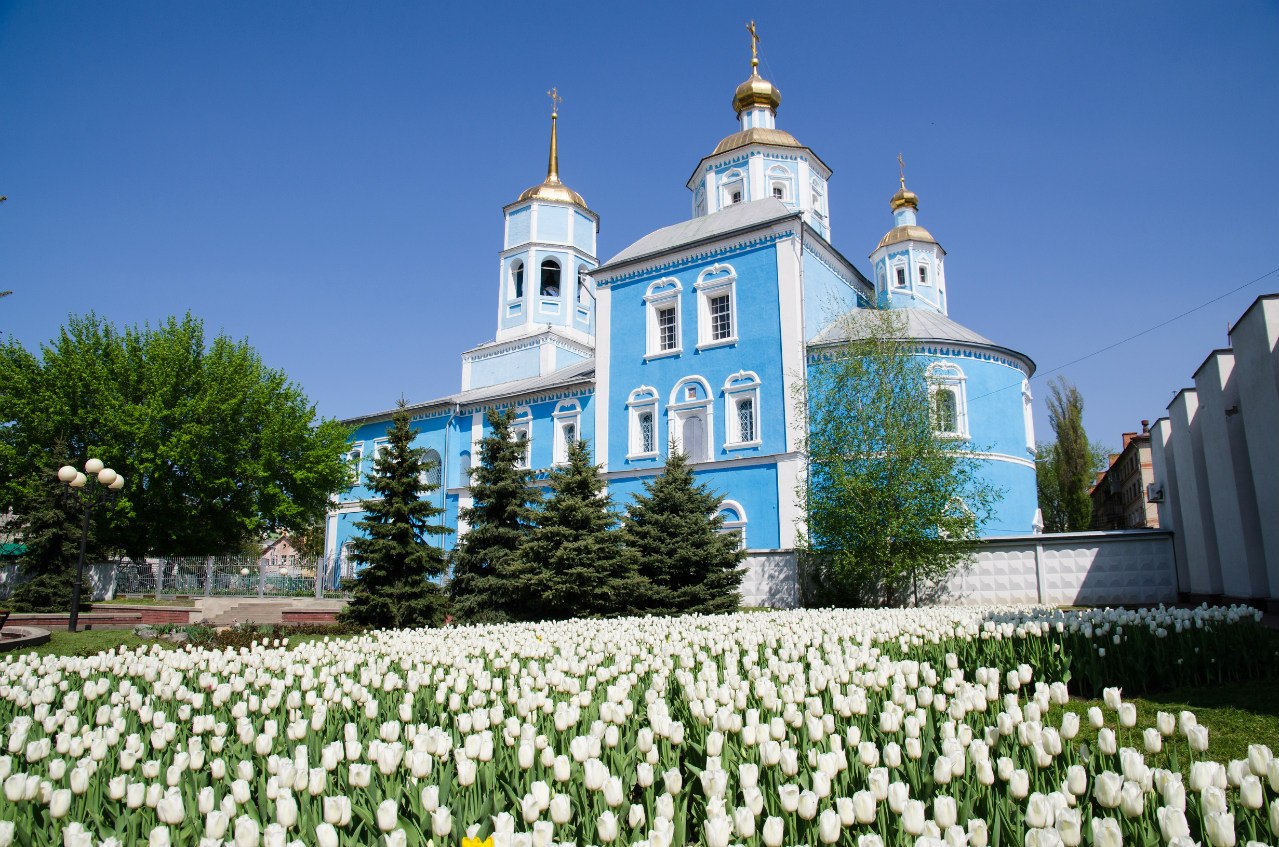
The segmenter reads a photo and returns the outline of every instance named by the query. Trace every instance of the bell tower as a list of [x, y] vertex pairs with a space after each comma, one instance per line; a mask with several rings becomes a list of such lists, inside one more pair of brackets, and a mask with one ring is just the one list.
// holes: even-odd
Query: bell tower
[[898, 154], [900, 188], [889, 201], [895, 225], [881, 240], [870, 256], [874, 273], [877, 303], [882, 307], [931, 309], [945, 315], [948, 311], [944, 261], [945, 251], [928, 230], [917, 224], [919, 196], [905, 187], [904, 159]]

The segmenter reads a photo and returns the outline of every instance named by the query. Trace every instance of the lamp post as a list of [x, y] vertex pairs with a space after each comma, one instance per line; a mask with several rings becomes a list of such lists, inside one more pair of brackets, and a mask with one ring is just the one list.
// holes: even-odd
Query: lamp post
[[116, 496], [124, 486], [124, 478], [97, 458], [91, 458], [84, 464], [84, 473], [69, 465], [62, 466], [57, 473], [59, 480], [64, 484], [67, 497], [75, 496], [83, 507], [82, 529], [75, 581], [73, 585], [68, 631], [75, 632], [77, 628], [81, 597], [81, 585], [83, 580], [87, 538], [93, 508]]

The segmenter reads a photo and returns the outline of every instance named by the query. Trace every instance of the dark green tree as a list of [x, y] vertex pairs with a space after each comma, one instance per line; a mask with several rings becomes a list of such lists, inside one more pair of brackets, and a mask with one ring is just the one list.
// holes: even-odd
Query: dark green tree
[[638, 557], [639, 574], [648, 581], [648, 610], [659, 614], [736, 612], [740, 604], [740, 585], [743, 574], [739, 567], [745, 555], [738, 535], [721, 531], [723, 520], [718, 514], [723, 498], [696, 481], [683, 453], [671, 453], [661, 474], [644, 483], [643, 492], [636, 495], [623, 522], [622, 536], [626, 547]]
[[[68, 495], [53, 469], [37, 476], [32, 487], [27, 490], [15, 509], [24, 551], [17, 561], [21, 580], [15, 587], [7, 605], [13, 612], [66, 612], [70, 607], [82, 530], [83, 508], [74, 495]], [[81, 597], [90, 599], [92, 592], [87, 579], [82, 583]], [[88, 555], [95, 553], [93, 525], [90, 526]]]
[[492, 622], [533, 619], [537, 615], [535, 599], [515, 590], [511, 577], [519, 564], [519, 550], [528, 538], [534, 523], [534, 506], [540, 501], [540, 493], [532, 487], [533, 473], [522, 466], [526, 445], [512, 436], [513, 409], [502, 412], [491, 410], [486, 415], [490, 431], [480, 442], [478, 462], [471, 472], [470, 487], [472, 505], [461, 510], [460, 519], [467, 527], [452, 555], [453, 574], [449, 587], [453, 614], [465, 622]]
[[577, 617], [602, 617], [643, 613], [647, 582], [638, 575], [637, 556], [622, 543], [618, 517], [585, 441], [577, 440], [568, 446], [567, 464], [552, 471], [549, 476], [549, 496], [535, 514], [536, 526], [521, 549], [513, 582], [523, 594], [537, 598], [536, 616], [541, 619], [561, 619]]
[[104, 549], [126, 552], [132, 558], [232, 553], [269, 532], [300, 529], [323, 519], [331, 495], [347, 486], [350, 474], [345, 462], [347, 429], [335, 421], [318, 419], [313, 404], [282, 372], [267, 367], [249, 344], [221, 335], [208, 340], [202, 322], [193, 317], [171, 318], [158, 326], [117, 328], [93, 315], [71, 318], [59, 335], [33, 355], [12, 337], [0, 343], [0, 489], [0, 507], [17, 504], [38, 486], [37, 480], [58, 466], [52, 447], [62, 442], [70, 464], [78, 466], [91, 455], [102, 458], [128, 480], [122, 496], [101, 510], [97, 536]]
[[404, 400], [400, 400], [391, 422], [385, 447], [377, 453], [366, 484], [374, 496], [360, 502], [366, 516], [354, 525], [363, 534], [353, 537], [350, 543], [353, 559], [364, 566], [354, 580], [351, 599], [341, 615], [344, 621], [369, 626], [402, 628], [440, 625], [445, 615], [447, 597], [437, 579], [444, 575], [448, 566], [443, 550], [430, 540], [449, 531], [436, 520], [444, 511], [424, 497], [437, 487], [426, 482], [427, 463], [424, 449], [411, 445], [415, 435]]
[[797, 399], [807, 418], [807, 434], [802, 445], [808, 471], [799, 491], [807, 516], [800, 543], [802, 583], [808, 604], [847, 606], [903, 603], [913, 586], [937, 581], [971, 554], [971, 544], [1001, 493], [982, 481], [973, 445], [963, 438], [938, 432], [956, 430], [955, 408], [932, 394], [926, 375], [926, 360], [916, 354], [902, 318], [889, 310], [865, 310], [847, 319], [846, 341], [823, 351], [822, 359], [810, 367], [805, 395]]
[[1089, 493], [1096, 471], [1105, 467], [1105, 450], [1089, 444], [1082, 421], [1084, 402], [1079, 390], [1062, 376], [1049, 383], [1050, 392], [1047, 401], [1050, 422], [1055, 438], [1054, 444], [1040, 445], [1037, 451], [1036, 482], [1045, 531], [1052, 532], [1085, 531], [1092, 526], [1092, 501]]

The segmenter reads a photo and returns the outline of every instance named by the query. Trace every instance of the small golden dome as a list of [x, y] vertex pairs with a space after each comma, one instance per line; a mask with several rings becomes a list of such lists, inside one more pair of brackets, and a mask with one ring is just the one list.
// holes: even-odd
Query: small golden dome
[[589, 208], [586, 202], [579, 194], [560, 182], [557, 177], [553, 180], [548, 178], [547, 180], [522, 192], [517, 201], [534, 200], [541, 200], [573, 204], [585, 209]]
[[744, 111], [756, 106], [764, 106], [776, 112], [781, 102], [781, 95], [779, 90], [770, 82], [760, 77], [757, 68], [753, 67], [751, 76], [737, 87], [733, 100], [733, 107], [736, 113], [740, 115]]
[[899, 211], [900, 209], [908, 207], [917, 211], [919, 204], [919, 198], [915, 193], [905, 188], [904, 183], [903, 186], [894, 194], [890, 200], [890, 206], [893, 212]]

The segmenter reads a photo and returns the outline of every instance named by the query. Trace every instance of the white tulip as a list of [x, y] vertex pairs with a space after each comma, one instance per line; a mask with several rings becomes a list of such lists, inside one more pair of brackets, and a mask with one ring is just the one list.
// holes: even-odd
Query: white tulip
[[258, 823], [252, 818], [247, 815], [239, 815], [234, 822], [234, 847], [260, 847], [261, 835]]
[[563, 825], [568, 823], [572, 817], [572, 807], [570, 798], [564, 794], [556, 794], [549, 800], [549, 812], [552, 822], [557, 825]]
[[1206, 840], [1214, 847], [1234, 847], [1236, 843], [1236, 837], [1234, 815], [1227, 812], [1211, 812], [1204, 818]]
[[318, 847], [338, 847], [339, 843], [338, 833], [332, 824], [326, 822], [322, 822], [315, 827], [315, 834]]
[[432, 831], [435, 836], [441, 838], [445, 838], [449, 836], [452, 830], [452, 814], [448, 807], [438, 807], [432, 814]]
[[615, 815], [610, 811], [605, 811], [596, 820], [596, 832], [601, 842], [610, 843], [616, 839], [618, 835], [618, 823]]
[[170, 847], [171, 843], [170, 829], [166, 826], [157, 826], [150, 830], [148, 838], [148, 847]]
[[782, 818], [774, 816], [767, 817], [762, 828], [762, 840], [766, 847], [782, 847], [784, 840], [784, 822]]

